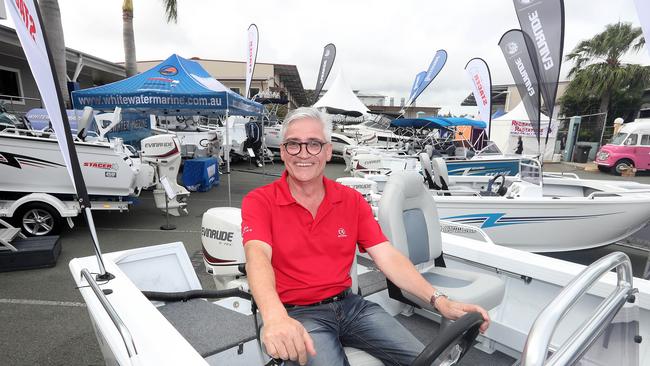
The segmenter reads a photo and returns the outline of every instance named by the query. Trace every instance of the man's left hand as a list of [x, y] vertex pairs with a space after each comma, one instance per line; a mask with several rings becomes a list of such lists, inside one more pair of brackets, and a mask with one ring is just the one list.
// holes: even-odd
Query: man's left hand
[[477, 312], [481, 314], [484, 320], [484, 321], [480, 327], [480, 332], [483, 333], [488, 329], [490, 321], [487, 311], [478, 305], [471, 304], [467, 304], [450, 300], [445, 297], [440, 297], [435, 303], [436, 308], [446, 319], [455, 320], [470, 312]]

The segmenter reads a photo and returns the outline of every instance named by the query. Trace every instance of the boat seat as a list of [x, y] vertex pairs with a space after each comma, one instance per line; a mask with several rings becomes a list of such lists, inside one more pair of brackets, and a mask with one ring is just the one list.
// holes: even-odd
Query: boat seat
[[[180, 301], [167, 303], [157, 309], [196, 350], [202, 357], [206, 358], [237, 346], [241, 344], [255, 340], [256, 336], [252, 317], [240, 313], [212, 303], [203, 299], [194, 299], [184, 302]], [[227, 333], [223, 331], [219, 336], [215, 336], [217, 329], [228, 329]]]
[[[469, 271], [445, 268], [442, 256], [442, 243], [439, 220], [434, 199], [422, 183], [422, 177], [417, 172], [397, 172], [389, 178], [379, 203], [378, 218], [383, 231], [391, 243], [416, 265], [426, 265], [433, 262], [429, 267], [421, 270], [423, 277], [436, 288], [446, 294], [453, 300], [479, 305], [488, 310], [500, 304], [504, 295], [505, 286], [502, 280], [495, 276]], [[432, 311], [436, 310], [428, 303], [407, 292], [400, 290], [388, 280], [389, 293], [392, 298]]]
[[425, 170], [432, 178], [433, 183], [429, 183], [429, 189], [442, 190], [444, 191], [465, 190], [465, 188], [456, 186], [449, 186], [449, 178], [446, 163], [442, 157], [437, 157], [429, 160], [429, 156], [426, 153], [421, 153], [419, 156], [424, 175]]

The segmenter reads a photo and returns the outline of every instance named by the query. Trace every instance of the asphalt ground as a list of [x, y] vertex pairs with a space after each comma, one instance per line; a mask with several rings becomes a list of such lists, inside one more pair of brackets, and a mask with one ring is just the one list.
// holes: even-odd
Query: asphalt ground
[[[61, 234], [62, 252], [55, 267], [42, 269], [0, 273], [0, 366], [9, 365], [103, 365], [103, 360], [83, 300], [76, 289], [67, 264], [72, 258], [94, 255], [87, 227], [82, 221], [76, 219], [74, 228], [66, 230]], [[138, 247], [178, 241], [183, 242], [205, 289], [214, 287], [211, 277], [206, 274], [202, 262], [200, 238], [201, 216], [209, 208], [229, 205], [227, 178], [222, 175], [220, 185], [207, 192], [193, 192], [189, 199], [189, 215], [184, 217], [171, 217], [170, 222], [178, 227], [172, 231], [161, 231], [160, 226], [165, 223], [165, 218], [155, 206], [150, 192], [143, 192], [137, 204], [128, 212], [95, 212], [93, 216], [103, 253]], [[255, 168], [245, 162], [232, 166], [230, 197], [232, 206], [239, 207], [243, 196], [252, 189], [272, 181], [283, 171], [282, 164], [268, 165], [264, 168]], [[642, 266], [650, 243], [650, 229], [644, 229], [621, 246], [609, 246], [596, 250], [557, 254], [582, 263], [588, 263], [612, 250], [623, 249], [631, 251], [633, 258], [637, 258], [635, 266]], [[547, 164], [544, 170], [573, 172], [586, 179], [629, 179], [650, 184], [650, 173], [631, 178], [624, 178], [598, 172], [585, 172], [578, 166], [563, 164]], [[341, 163], [330, 163], [326, 169], [326, 175], [331, 178], [346, 176]], [[274, 174], [275, 176], [260, 174], [264, 172]]]

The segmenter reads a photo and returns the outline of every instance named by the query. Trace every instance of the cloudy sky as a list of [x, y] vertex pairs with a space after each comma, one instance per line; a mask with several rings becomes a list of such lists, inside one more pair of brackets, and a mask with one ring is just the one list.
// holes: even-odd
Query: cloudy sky
[[[459, 107], [463, 98], [471, 92], [463, 67], [472, 57], [483, 57], [490, 66], [494, 84], [512, 83], [512, 79], [497, 44], [502, 34], [509, 29], [519, 27], [511, 0], [382, 1], [340, 0], [318, 1], [294, 0], [236, 1], [178, 0], [178, 24], [166, 24], [162, 0], [134, 0], [134, 25], [138, 60], [164, 59], [174, 52], [184, 57], [232, 60], [244, 60], [247, 27], [251, 23], [257, 23], [260, 33], [259, 62], [297, 64], [304, 88], [314, 87], [323, 46], [331, 41], [338, 49], [333, 73], [341, 69], [352, 88], [399, 98], [407, 97], [415, 74], [426, 69], [437, 49], [446, 49], [449, 55], [445, 68], [418, 100], [418, 105], [440, 106], [455, 113], [474, 113], [473, 108]], [[115, 62], [123, 61], [121, 0], [84, 1], [78, 0], [59, 0], [61, 10], [66, 46]], [[565, 0], [565, 54], [581, 40], [586, 39], [603, 30], [606, 24], [622, 21], [640, 25], [632, 0]], [[626, 58], [628, 62], [650, 65], [650, 57], [647, 49]], [[561, 79], [565, 77], [570, 65], [564, 63]], [[12, 26], [6, 20], [2, 24]]]

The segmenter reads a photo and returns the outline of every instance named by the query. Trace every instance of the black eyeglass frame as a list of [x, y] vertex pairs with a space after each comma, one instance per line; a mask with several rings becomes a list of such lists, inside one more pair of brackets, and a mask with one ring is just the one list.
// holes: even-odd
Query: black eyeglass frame
[[[302, 151], [304, 146], [306, 151], [310, 155], [315, 156], [321, 153], [323, 149], [323, 146], [329, 142], [324, 142], [317, 140], [311, 140], [307, 142], [287, 141], [281, 144], [284, 148], [287, 153], [292, 156], [298, 156]], [[309, 149], [309, 145], [313, 143], [319, 143], [319, 148], [318, 152], [314, 153]], [[287, 146], [290, 144], [294, 144], [298, 145], [299, 149], [296, 153], [291, 153]]]

